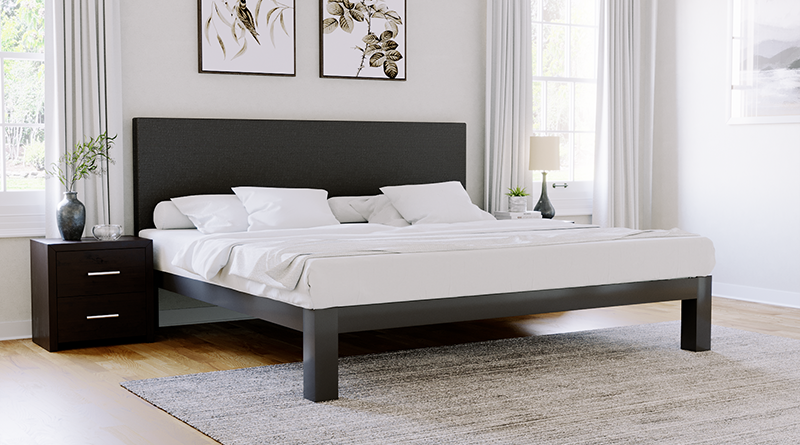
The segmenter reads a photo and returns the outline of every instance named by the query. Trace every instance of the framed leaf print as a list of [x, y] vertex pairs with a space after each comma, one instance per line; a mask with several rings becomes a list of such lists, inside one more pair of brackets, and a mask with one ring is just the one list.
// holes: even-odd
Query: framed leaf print
[[395, 80], [406, 80], [406, 0], [320, 0], [321, 13], [320, 36], [320, 77], [326, 77]]
[[295, 0], [198, 0], [199, 36], [199, 72], [208, 73], [251, 74], [291, 76], [295, 76]]

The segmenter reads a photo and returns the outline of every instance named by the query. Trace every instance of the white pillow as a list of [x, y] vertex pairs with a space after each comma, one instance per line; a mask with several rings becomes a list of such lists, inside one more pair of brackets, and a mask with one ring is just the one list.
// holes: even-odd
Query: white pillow
[[162, 201], [157, 204], [154, 210], [153, 219], [156, 229], [166, 230], [169, 229], [195, 229], [196, 227], [188, 217], [182, 213], [172, 201]]
[[337, 220], [342, 223], [363, 223], [368, 221], [349, 204], [353, 202], [365, 202], [370, 197], [364, 196], [358, 197], [333, 197], [328, 199], [328, 204]]
[[411, 225], [400, 214], [385, 195], [378, 195], [361, 201], [354, 201], [350, 202], [350, 206], [362, 216], [370, 223], [381, 224], [398, 227]]
[[466, 191], [458, 180], [440, 183], [414, 185], [382, 187], [381, 191], [385, 194], [404, 219], [412, 224], [449, 223], [489, 220], [495, 220], [493, 216], [474, 205]]
[[247, 219], [248, 215], [240, 200], [234, 194], [228, 195], [198, 195], [174, 198], [170, 199], [177, 207], [197, 228], [200, 232], [205, 234], [246, 231], [248, 227]]
[[232, 189], [240, 199], [248, 213], [249, 231], [253, 231], [269, 229], [302, 228], [332, 225], [338, 225], [339, 221], [334, 216], [327, 202], [327, 191], [319, 189], [301, 189], [258, 187], [237, 187]]

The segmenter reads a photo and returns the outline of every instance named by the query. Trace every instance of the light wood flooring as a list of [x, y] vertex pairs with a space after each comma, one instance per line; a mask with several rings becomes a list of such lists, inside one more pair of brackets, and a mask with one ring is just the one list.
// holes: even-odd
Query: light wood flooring
[[[28, 340], [0, 341], [0, 445], [50, 444], [212, 444], [216, 442], [140, 399], [118, 385], [121, 381], [267, 365], [301, 360], [301, 334], [256, 320], [177, 327], [161, 328], [156, 343], [89, 348], [50, 353]], [[612, 308], [607, 308], [412, 328], [396, 329], [340, 335], [340, 354], [348, 355], [521, 336], [546, 334], [675, 320], [680, 318], [680, 303], [671, 302]], [[713, 324], [800, 339], [800, 310], [717, 298], [713, 298]]]

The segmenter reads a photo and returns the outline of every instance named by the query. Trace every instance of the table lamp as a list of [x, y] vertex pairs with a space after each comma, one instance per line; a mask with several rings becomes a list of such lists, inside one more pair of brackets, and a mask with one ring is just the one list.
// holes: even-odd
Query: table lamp
[[548, 198], [547, 194], [546, 175], [548, 170], [560, 170], [560, 156], [559, 152], [560, 144], [560, 138], [557, 136], [534, 136], [530, 138], [530, 155], [529, 170], [538, 170], [542, 171], [542, 189], [540, 198], [534, 209], [540, 212], [543, 218], [553, 218], [555, 215], [555, 210]]

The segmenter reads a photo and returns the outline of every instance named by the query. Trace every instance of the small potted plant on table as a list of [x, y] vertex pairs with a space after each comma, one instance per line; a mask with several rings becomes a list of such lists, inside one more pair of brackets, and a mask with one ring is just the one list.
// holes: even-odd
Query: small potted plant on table
[[521, 212], [525, 212], [527, 209], [527, 197], [529, 195], [524, 188], [516, 187], [514, 188], [509, 188], [509, 190], [506, 194], [508, 197], [508, 211], [512, 213]]

